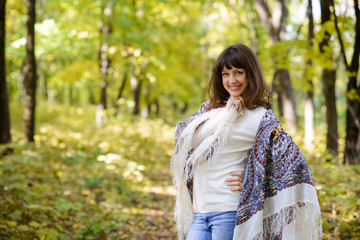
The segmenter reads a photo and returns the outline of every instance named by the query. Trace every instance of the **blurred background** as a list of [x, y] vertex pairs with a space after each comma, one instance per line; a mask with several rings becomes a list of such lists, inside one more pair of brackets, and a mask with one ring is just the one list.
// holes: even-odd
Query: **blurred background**
[[266, 80], [272, 90], [274, 111], [307, 158], [316, 183], [321, 208], [325, 239], [360, 239], [360, 106], [359, 60], [360, 48], [360, 13], [358, 0], [126, 0], [112, 0], [0, 0], [0, 239], [177, 239], [172, 213], [174, 195], [169, 164], [174, 144], [174, 132], [177, 121], [190, 116], [206, 98], [204, 91], [209, 79], [214, 61], [224, 48], [234, 43], [243, 43], [251, 47], [260, 59]]

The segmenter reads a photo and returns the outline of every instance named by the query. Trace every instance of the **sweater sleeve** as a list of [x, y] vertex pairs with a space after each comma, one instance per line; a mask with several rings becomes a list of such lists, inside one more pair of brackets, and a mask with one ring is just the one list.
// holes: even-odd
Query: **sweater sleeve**
[[196, 148], [203, 140], [214, 133], [216, 128], [219, 123], [221, 118], [222, 118], [221, 114], [219, 114], [212, 120], [214, 121], [206, 121], [200, 124], [194, 134], [192, 141], [192, 148]]

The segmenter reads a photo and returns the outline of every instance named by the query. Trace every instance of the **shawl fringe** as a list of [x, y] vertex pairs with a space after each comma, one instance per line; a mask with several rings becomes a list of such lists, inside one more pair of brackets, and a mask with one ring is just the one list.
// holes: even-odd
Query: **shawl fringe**
[[[313, 180], [306, 161], [300, 150], [283, 129], [272, 111], [268, 110], [264, 115], [261, 121], [255, 138], [253, 147], [249, 155], [237, 212], [233, 239], [247, 239], [254, 240], [277, 239], [295, 240], [312, 239], [322, 239], [321, 213]], [[233, 123], [239, 115], [234, 107], [229, 110], [220, 108], [205, 112], [201, 109], [190, 118], [179, 122], [175, 134], [175, 147], [170, 166], [173, 174], [173, 184], [177, 192], [174, 214], [178, 232], [178, 239], [184, 239], [189, 230], [193, 220], [192, 191], [191, 183], [187, 186], [188, 180], [192, 181], [194, 166], [205, 161], [210, 162], [215, 159], [219, 148], [226, 144]], [[208, 137], [194, 149], [192, 149], [192, 140], [196, 130], [207, 121], [214, 121], [218, 122], [215, 132]]]
[[[174, 210], [174, 217], [177, 224], [178, 234], [178, 239], [183, 239], [189, 230], [193, 220], [193, 215], [194, 215], [191, 197], [186, 185], [188, 180], [193, 178], [193, 172], [195, 165], [206, 161], [210, 163], [216, 156], [220, 147], [226, 144], [233, 123], [243, 112], [238, 113], [234, 106], [229, 111], [225, 108], [218, 108], [204, 113], [190, 120], [193, 120], [181, 131], [180, 129], [180, 136], [177, 138], [174, 150], [174, 154], [171, 160], [170, 166], [173, 174], [173, 184], [178, 193], [177, 192], [176, 202]], [[218, 126], [213, 134], [204, 139], [195, 149], [192, 149], [192, 140], [195, 133], [199, 126], [208, 121], [216, 121]]]
[[278, 212], [270, 216], [263, 219], [263, 228], [258, 229], [261, 230], [249, 239], [252, 240], [278, 239], [282, 239], [284, 236], [286, 240], [296, 239], [303, 240], [317, 240], [323, 238], [321, 223], [321, 216], [318, 210], [318, 206], [311, 203], [305, 203], [299, 202], [295, 204], [284, 208], [283, 208]]

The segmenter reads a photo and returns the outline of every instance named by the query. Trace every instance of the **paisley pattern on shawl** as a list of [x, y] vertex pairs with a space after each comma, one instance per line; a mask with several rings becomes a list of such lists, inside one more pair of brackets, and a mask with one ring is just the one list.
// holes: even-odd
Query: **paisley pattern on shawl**
[[[289, 137], [272, 111], [267, 109], [259, 125], [252, 149], [249, 153], [247, 164], [235, 221], [234, 239], [268, 240], [277, 239], [322, 239], [321, 217], [314, 182], [305, 158], [290, 136]], [[177, 210], [175, 214], [175, 219], [184, 219], [183, 223], [178, 224], [178, 239], [183, 239], [192, 221], [191, 212], [184, 212]], [[191, 118], [180, 121], [175, 129], [175, 145], [178, 141], [179, 137], [186, 127], [198, 117], [207, 112], [204, 107], [206, 102], [200, 106], [199, 111], [195, 112]], [[184, 171], [185, 189], [180, 191], [189, 191], [188, 205], [192, 203], [193, 187], [193, 178]], [[184, 202], [177, 197], [175, 209]], [[184, 168], [192, 169], [187, 160]], [[188, 159], [192, 154], [193, 148], [188, 153]], [[197, 128], [205, 122], [199, 121]], [[211, 158], [212, 151], [208, 152]], [[177, 151], [175, 147], [174, 153]]]
[[[283, 129], [279, 121], [270, 109], [264, 115], [257, 132], [252, 150], [249, 154], [248, 161], [242, 186], [243, 190], [240, 195], [240, 199], [236, 216], [236, 225], [239, 225], [249, 220], [255, 214], [264, 209], [264, 203], [266, 199], [276, 196], [279, 192], [283, 190], [299, 184], [307, 184], [315, 187], [314, 182], [305, 158], [298, 147]], [[273, 227], [268, 227], [275, 222], [279, 220], [277, 217], [278, 213], [262, 218], [262, 230], [258, 236], [252, 239], [282, 239], [283, 228], [294, 220], [294, 210], [306, 206], [306, 202], [295, 202], [292, 206], [284, 206], [281, 210], [284, 220], [281, 224], [280, 230], [276, 232], [272, 232]], [[320, 225], [318, 235], [321, 239], [321, 222]]]

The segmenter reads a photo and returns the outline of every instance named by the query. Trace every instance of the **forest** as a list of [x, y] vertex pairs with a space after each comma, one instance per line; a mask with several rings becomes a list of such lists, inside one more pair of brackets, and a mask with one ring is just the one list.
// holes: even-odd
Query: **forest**
[[272, 108], [286, 130], [298, 145], [306, 158], [314, 179], [321, 209], [324, 239], [360, 239], [360, 79], [359, 75], [360, 45], [360, 9], [358, 0], [78, 0], [0, 0], [0, 239], [8, 240], [21, 239], [177, 239], [173, 211], [175, 191], [172, 186], [170, 159], [173, 153], [175, 125], [178, 121], [189, 117], [207, 97], [205, 90], [210, 77], [213, 63], [224, 48], [234, 43], [244, 43], [254, 51], [260, 60], [266, 80], [272, 91]]

